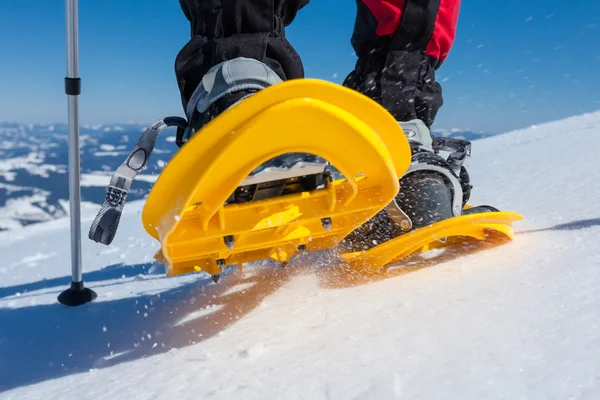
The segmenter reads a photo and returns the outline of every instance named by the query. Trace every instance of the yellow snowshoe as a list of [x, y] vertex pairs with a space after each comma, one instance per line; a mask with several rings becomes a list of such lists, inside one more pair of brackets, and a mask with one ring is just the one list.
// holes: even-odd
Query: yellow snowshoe
[[[149, 195], [142, 213], [144, 227], [162, 246], [156, 258], [165, 265], [168, 276], [202, 270], [217, 277], [224, 267], [266, 259], [287, 262], [296, 254], [334, 248], [340, 244], [341, 258], [355, 269], [366, 272], [380, 269], [389, 263], [453, 236], [468, 236], [485, 240], [486, 230], [495, 230], [512, 238], [512, 223], [523, 218], [518, 214], [487, 209], [465, 214], [466, 202], [463, 186], [450, 186], [452, 209], [441, 212], [434, 221], [420, 218], [403, 204], [403, 187], [414, 174], [422, 173], [402, 127], [383, 107], [365, 96], [347, 88], [320, 80], [303, 79], [279, 83], [261, 90], [224, 111], [189, 138], [164, 169]], [[90, 231], [90, 239], [107, 244], [112, 242], [131, 180], [144, 168], [157, 136], [167, 126], [179, 124], [176, 119], [164, 119], [149, 127], [131, 155], [112, 178], [104, 205]], [[368, 235], [369, 224], [385, 221], [390, 229], [377, 240]], [[296, 156], [310, 154], [312, 158]]]

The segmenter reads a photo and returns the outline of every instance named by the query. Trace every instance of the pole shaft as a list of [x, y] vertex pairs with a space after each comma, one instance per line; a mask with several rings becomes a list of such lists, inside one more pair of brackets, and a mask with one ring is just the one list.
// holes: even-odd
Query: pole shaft
[[[72, 281], [74, 282], [82, 282], [81, 230], [80, 199], [81, 199], [80, 188], [80, 162], [78, 96], [71, 94], [67, 94], [68, 102], [69, 144], [68, 160], [69, 168], [69, 189], [70, 211]], [[78, 26], [78, 0], [65, 0], [66, 14], [67, 54], [67, 78], [78, 79], [79, 75]]]
[[67, 46], [67, 78], [79, 78], [79, 58], [78, 23], [78, 0], [65, 0], [66, 14], [66, 22], [67, 36], [66, 40]]

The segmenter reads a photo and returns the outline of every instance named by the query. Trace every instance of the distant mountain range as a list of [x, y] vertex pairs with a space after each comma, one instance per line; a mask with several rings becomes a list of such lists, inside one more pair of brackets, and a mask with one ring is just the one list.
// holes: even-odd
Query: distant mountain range
[[[68, 212], [68, 127], [64, 124], [23, 124], [7, 122], [0, 122], [0, 230], [16, 229], [31, 224], [66, 216]], [[96, 209], [102, 202], [111, 175], [128, 155], [146, 126], [139, 124], [81, 126], [80, 131], [82, 186], [82, 207]], [[174, 129], [167, 129], [159, 138], [154, 152], [144, 173], [136, 178], [129, 195], [128, 199], [143, 199], [149, 191], [154, 181], [176, 150]], [[475, 140], [491, 135], [483, 133], [453, 129], [433, 131], [435, 135]]]
[[433, 129], [433, 135], [440, 137], [450, 137], [472, 141], [482, 139], [488, 137], [493, 136], [493, 134], [481, 132], [477, 132], [469, 130], [453, 129]]

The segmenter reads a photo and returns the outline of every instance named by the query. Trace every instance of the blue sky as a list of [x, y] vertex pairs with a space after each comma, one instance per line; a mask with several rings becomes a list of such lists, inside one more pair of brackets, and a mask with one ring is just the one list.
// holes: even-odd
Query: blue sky
[[[445, 105], [440, 112], [436, 125], [441, 128], [459, 128], [499, 132], [600, 109], [600, 2], [596, 0], [464, 0], [455, 45], [447, 61], [437, 73], [444, 87]], [[176, 0], [80, 0], [80, 50], [83, 93], [81, 100], [82, 123], [103, 123], [137, 121], [149, 123], [168, 114], [182, 115], [173, 69], [174, 57], [189, 38], [189, 27]], [[66, 101], [63, 91], [65, 68], [64, 20], [63, 1], [35, 0], [1, 0], [0, 8], [0, 120], [24, 122], [58, 122], [66, 120]], [[300, 14], [286, 34], [304, 59], [307, 76], [342, 82], [356, 60], [349, 42], [356, 7], [351, 0], [313, 0]]]

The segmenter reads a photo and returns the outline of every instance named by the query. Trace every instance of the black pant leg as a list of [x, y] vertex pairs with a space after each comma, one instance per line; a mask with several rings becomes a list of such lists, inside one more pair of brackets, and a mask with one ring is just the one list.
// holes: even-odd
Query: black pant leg
[[355, 69], [347, 77], [344, 84], [372, 98], [383, 106], [399, 121], [406, 121], [417, 118], [423, 120], [428, 127], [432, 125], [439, 110], [443, 104], [442, 89], [440, 85], [435, 79], [435, 72], [441, 63], [439, 59], [426, 53], [427, 48], [434, 30], [440, 0], [406, 0], [401, 21], [394, 35], [377, 36], [376, 29], [379, 23], [362, 0], [357, 0], [357, 16], [351, 42], [358, 57]]
[[212, 67], [224, 61], [239, 57], [252, 58], [266, 63], [284, 80], [304, 77], [304, 70], [300, 57], [286, 38], [284, 28], [292, 22], [300, 9], [308, 4], [309, 0], [180, 0], [181, 7], [191, 26], [191, 39], [178, 54], [175, 63], [175, 71], [182, 98], [187, 101], [206, 72]]

